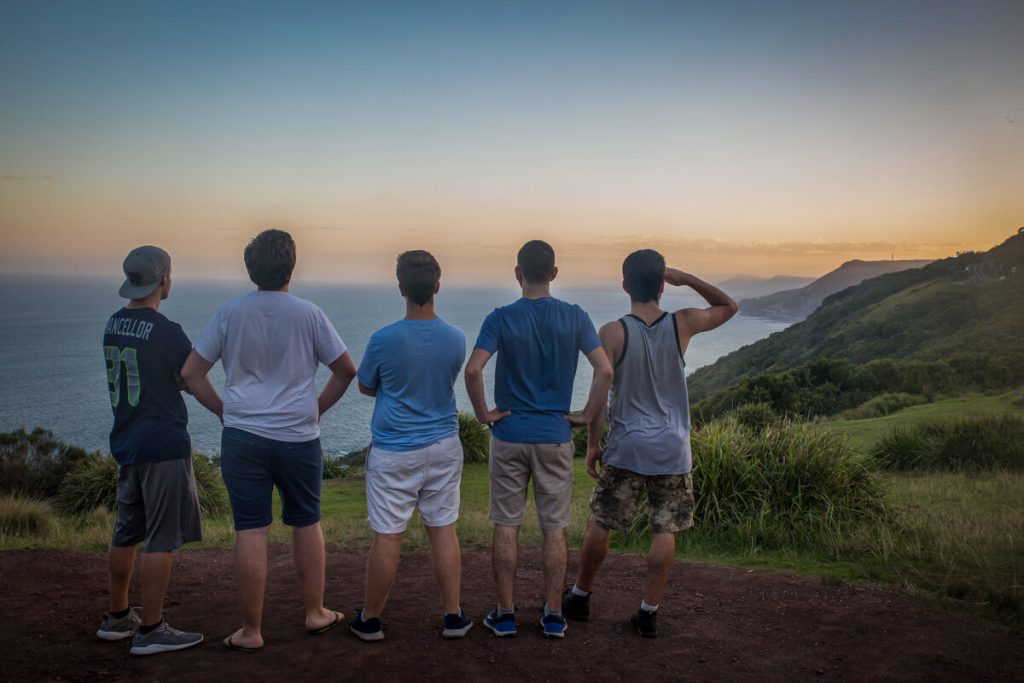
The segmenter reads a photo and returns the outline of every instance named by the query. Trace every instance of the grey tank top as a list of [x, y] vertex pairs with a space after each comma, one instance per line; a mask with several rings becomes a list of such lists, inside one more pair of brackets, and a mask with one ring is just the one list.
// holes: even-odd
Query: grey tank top
[[610, 396], [609, 417], [610, 429], [603, 455], [603, 463], [645, 475], [676, 475], [689, 473], [691, 469], [690, 431], [691, 427], [684, 360], [680, 351], [677, 325], [673, 314], [665, 313], [651, 325], [631, 314], [619, 319], [626, 335], [622, 355], [616, 366]]

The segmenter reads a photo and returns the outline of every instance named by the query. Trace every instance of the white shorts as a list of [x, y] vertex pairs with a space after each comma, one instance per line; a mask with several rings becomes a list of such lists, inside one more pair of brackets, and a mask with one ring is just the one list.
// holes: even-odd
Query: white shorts
[[366, 466], [366, 488], [369, 526], [377, 533], [391, 534], [404, 532], [415, 508], [419, 509], [420, 518], [425, 526], [438, 527], [452, 524], [457, 520], [460, 503], [460, 484], [464, 458], [460, 441], [457, 434], [415, 451], [393, 452], [371, 447]]

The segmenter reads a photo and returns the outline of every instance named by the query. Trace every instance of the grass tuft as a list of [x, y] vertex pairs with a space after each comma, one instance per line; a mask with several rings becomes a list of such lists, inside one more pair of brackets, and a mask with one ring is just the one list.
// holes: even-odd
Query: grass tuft
[[55, 516], [53, 508], [46, 502], [14, 494], [0, 495], [0, 537], [12, 537], [44, 536], [49, 533]]
[[1002, 416], [952, 420], [926, 423], [909, 428], [897, 428], [881, 439], [872, 450], [871, 455], [880, 468], [896, 471], [936, 471], [973, 472], [995, 469], [1024, 471], [1024, 418], [1010, 415]]
[[487, 427], [478, 420], [473, 414], [465, 412], [459, 412], [459, 437], [464, 453], [464, 462], [468, 464], [483, 463], [488, 462], [489, 453], [490, 433]]

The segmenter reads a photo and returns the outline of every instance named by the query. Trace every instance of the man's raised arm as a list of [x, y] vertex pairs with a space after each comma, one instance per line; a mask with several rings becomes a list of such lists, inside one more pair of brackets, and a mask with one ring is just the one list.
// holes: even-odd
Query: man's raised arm
[[665, 281], [673, 286], [689, 286], [711, 305], [707, 308], [689, 308], [681, 309], [675, 313], [679, 328], [681, 345], [685, 345], [693, 335], [713, 329], [721, 325], [738, 312], [738, 306], [734, 300], [718, 288], [690, 274], [674, 268], [666, 268]]

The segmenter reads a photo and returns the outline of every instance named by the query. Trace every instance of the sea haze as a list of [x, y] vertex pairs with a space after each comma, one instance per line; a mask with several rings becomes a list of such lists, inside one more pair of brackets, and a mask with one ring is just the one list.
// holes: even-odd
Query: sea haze
[[[43, 426], [65, 442], [106, 452], [112, 418], [102, 353], [102, 335], [107, 319], [125, 303], [116, 295], [121, 280], [76, 278], [63, 280], [7, 276], [0, 277], [4, 315], [0, 323], [0, 369], [3, 378], [0, 393], [0, 431]], [[295, 282], [290, 291], [319, 305], [331, 319], [357, 364], [373, 331], [404, 316], [404, 303], [394, 286], [362, 286]], [[191, 339], [196, 340], [219, 305], [252, 289], [248, 282], [182, 280], [174, 282], [170, 298], [161, 305], [161, 313], [180, 323]], [[519, 293], [514, 282], [502, 289], [443, 288], [437, 298], [438, 314], [465, 332], [469, 353], [484, 316], [494, 308], [517, 300]], [[369, 443], [373, 399], [358, 394], [354, 388], [322, 419], [322, 440], [326, 453], [340, 454], [362, 447]], [[737, 316], [723, 327], [694, 339], [686, 356], [688, 372], [715, 361], [719, 357], [785, 328], [788, 323]], [[553, 295], [584, 307], [597, 327], [628, 312], [628, 297], [620, 290], [568, 290], [555, 287]], [[189, 396], [190, 431], [195, 449], [209, 453], [219, 452], [220, 423]], [[581, 356], [573, 398], [573, 409], [581, 409], [585, 403], [591, 375], [589, 363]], [[662, 304], [668, 310], [701, 303], [691, 290], [668, 290]], [[460, 376], [456, 388], [459, 410], [472, 410]], [[225, 379], [218, 363], [212, 372], [212, 381], [219, 391]], [[493, 361], [485, 377], [489, 401], [492, 397]], [[322, 388], [329, 372], [322, 367], [317, 380]]]

